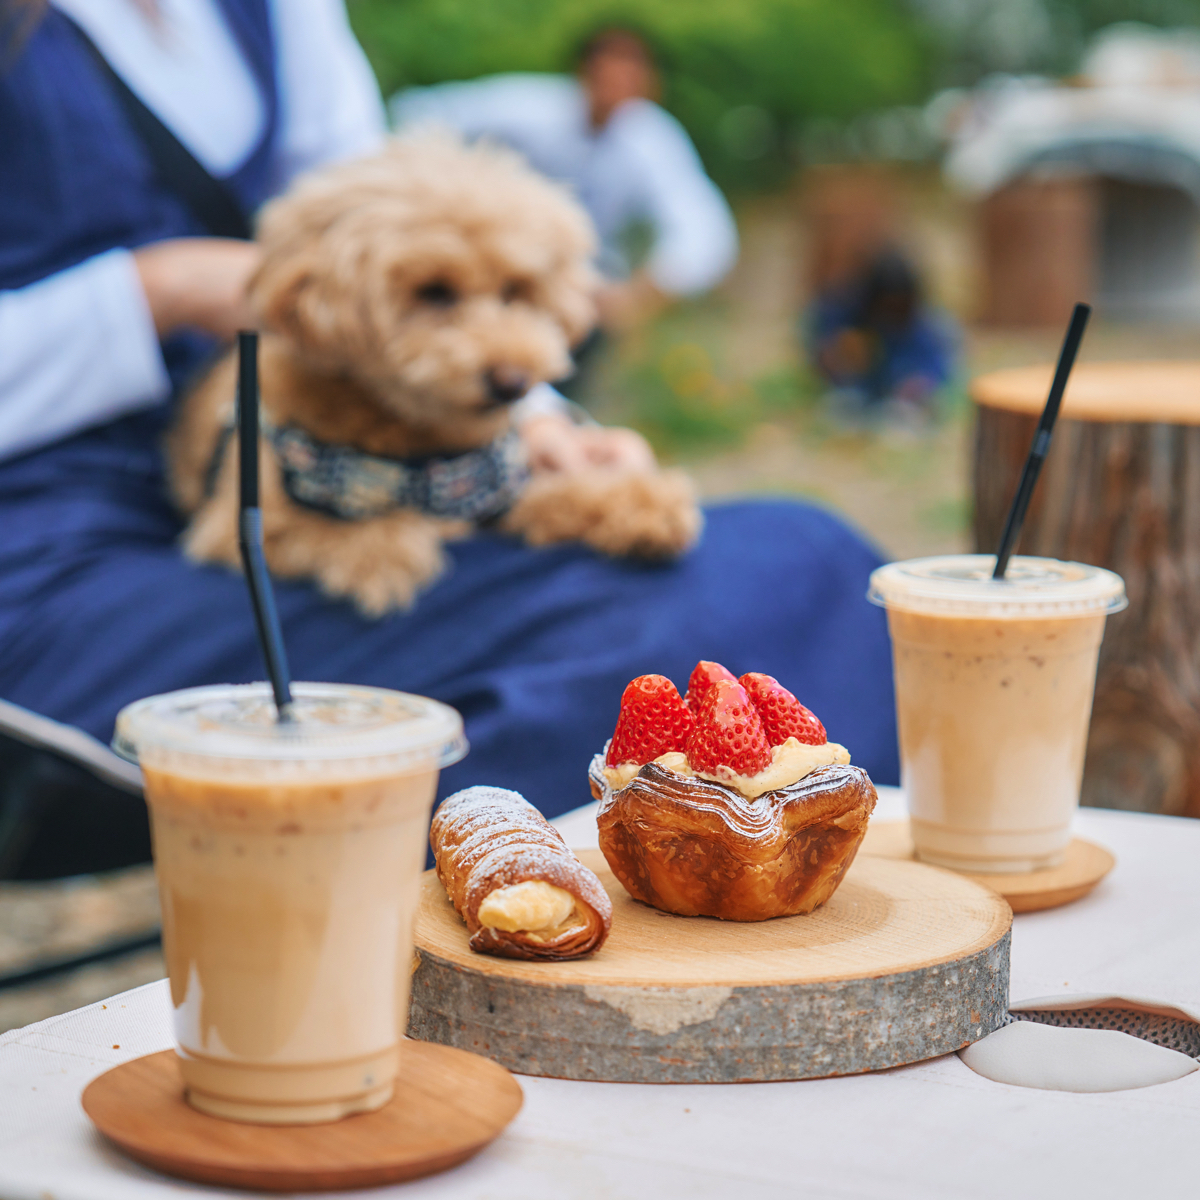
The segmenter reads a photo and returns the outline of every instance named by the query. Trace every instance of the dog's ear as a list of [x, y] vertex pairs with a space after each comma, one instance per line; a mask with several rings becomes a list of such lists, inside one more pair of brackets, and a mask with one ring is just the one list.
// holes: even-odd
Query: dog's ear
[[314, 278], [312, 264], [303, 260], [272, 255], [264, 259], [250, 280], [248, 290], [251, 303], [264, 327], [294, 338], [299, 330], [298, 310], [304, 293], [313, 286]]
[[249, 297], [264, 329], [282, 335], [300, 350], [321, 359], [341, 345], [341, 333], [338, 306], [333, 304], [322, 281], [326, 277], [316, 254], [296, 246], [288, 246], [269, 251], [248, 285]]
[[590, 266], [577, 262], [558, 272], [547, 281], [543, 291], [545, 305], [563, 330], [570, 344], [575, 346], [594, 328], [598, 315], [596, 298], [600, 277]]
[[344, 247], [340, 243], [331, 251], [331, 232], [349, 204], [339, 168], [312, 176], [264, 207], [258, 221], [257, 240], [262, 250], [262, 262], [247, 286], [250, 302], [263, 328], [282, 336], [305, 355], [320, 361], [345, 352], [346, 292], [338, 282], [345, 270]]
[[597, 239], [591, 219], [578, 202], [554, 186], [553, 207], [544, 203], [543, 238], [554, 247], [554, 262], [542, 281], [541, 294], [543, 304], [557, 321], [572, 345], [578, 344], [596, 325], [598, 314], [596, 299], [602, 279], [592, 264], [597, 248]]

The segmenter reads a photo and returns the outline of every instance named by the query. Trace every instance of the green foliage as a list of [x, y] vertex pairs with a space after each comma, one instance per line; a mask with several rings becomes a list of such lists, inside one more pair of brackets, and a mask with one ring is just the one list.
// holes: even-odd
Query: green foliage
[[1076, 25], [1085, 33], [1091, 33], [1113, 23], [1127, 21], [1137, 21], [1156, 26], [1168, 27], [1193, 25], [1200, 21], [1200, 0], [1047, 0], [1047, 7], [1053, 16], [1061, 16]]
[[1121, 22], [1135, 22], [1158, 27], [1193, 27], [1200, 23], [1200, 0], [1003, 0], [908, 0], [911, 9], [924, 19], [937, 46], [935, 74], [939, 85], [969, 86], [993, 71], [1058, 75], [1074, 73], [1092, 36], [1106, 27]]
[[815, 117], [842, 119], [886, 106], [921, 100], [930, 79], [930, 54], [919, 22], [893, 0], [596, 0], [350, 0], [350, 17], [387, 94], [400, 88], [507, 71], [569, 71], [573, 50], [587, 33], [606, 24], [627, 24], [646, 32], [663, 52], [663, 102], [687, 127], [711, 170], [724, 184], [762, 184], [780, 176], [788, 169], [791, 141], [804, 122]]
[[1087, 43], [1095, 33], [1115, 23], [1132, 22], [1163, 28], [1195, 26], [1200, 20], [1200, 0], [1045, 0], [1046, 9], [1055, 32], [1050, 45], [1046, 47], [1034, 64], [1053, 73], [1070, 73], [1077, 68], [1079, 59]]

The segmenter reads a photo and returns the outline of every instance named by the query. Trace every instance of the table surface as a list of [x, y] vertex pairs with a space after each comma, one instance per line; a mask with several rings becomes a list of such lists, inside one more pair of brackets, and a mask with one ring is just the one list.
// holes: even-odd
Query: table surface
[[[1178, 361], [1084, 362], [1074, 368], [1063, 399], [1062, 418], [1102, 422], [1162, 422], [1186, 425], [1200, 424], [1200, 362]], [[1036, 415], [1042, 412], [1054, 370], [1052, 364], [1004, 369], [975, 378], [970, 385], [971, 398], [983, 406]]]
[[[441, 1176], [354, 1195], [454, 1200], [563, 1200], [570, 1197], [668, 1198], [791, 1197], [1048, 1200], [1142, 1196], [1163, 1200], [1200, 1195], [1195, 1149], [1200, 1117], [1200, 1072], [1151, 1088], [1098, 1095], [1039, 1091], [998, 1084], [976, 1075], [954, 1055], [870, 1075], [790, 1083], [723, 1085], [598, 1084], [522, 1077], [526, 1106], [505, 1134], [473, 1161]], [[1076, 831], [1114, 851], [1118, 867], [1090, 896], [1062, 909], [1016, 916], [1012, 944], [1012, 1000], [1073, 994], [1117, 994], [1200, 1008], [1200, 821], [1083, 809]], [[85, 1083], [117, 1063], [170, 1046], [169, 997], [165, 981], [0, 1036], [0, 1198], [13, 1200], [152, 1200], [205, 1195], [246, 1196], [172, 1181], [127, 1161], [94, 1133], [78, 1102]], [[559, 821], [574, 846], [596, 841], [589, 808]], [[884, 788], [878, 818], [902, 817], [902, 797]]]

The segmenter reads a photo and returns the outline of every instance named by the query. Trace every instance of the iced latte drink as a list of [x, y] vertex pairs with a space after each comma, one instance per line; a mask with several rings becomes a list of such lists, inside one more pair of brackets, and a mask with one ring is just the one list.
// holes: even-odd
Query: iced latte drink
[[1004, 581], [992, 581], [993, 556], [963, 555], [895, 562], [872, 573], [870, 599], [886, 606], [893, 648], [902, 776], [918, 858], [932, 863], [969, 872], [1023, 872], [1059, 864], [1070, 840], [1071, 821], [1078, 804], [1099, 650], [1107, 614], [1125, 606], [1121, 578], [1101, 568], [1030, 557], [1013, 557]]
[[280, 725], [266, 684], [201, 688], [146, 699], [124, 709], [118, 719], [116, 745], [136, 755], [145, 776], [179, 1059], [189, 1103], [206, 1113], [235, 1120], [287, 1124], [328, 1121], [384, 1105], [392, 1094], [408, 1000], [414, 912], [439, 768], [465, 752], [460, 718], [454, 710], [430, 700], [381, 689], [319, 684], [295, 684], [295, 721]]

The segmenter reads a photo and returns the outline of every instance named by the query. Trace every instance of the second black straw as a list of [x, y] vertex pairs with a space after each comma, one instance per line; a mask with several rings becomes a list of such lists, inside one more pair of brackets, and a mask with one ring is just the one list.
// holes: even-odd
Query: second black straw
[[1049, 449], [1052, 434], [1070, 373], [1074, 364], [1092, 308], [1084, 303], [1078, 303], [1075, 307], [1066, 333], [1049, 393], [1007, 517], [997, 552], [993, 579], [1003, 579], [1023, 523], [1041, 468]]

